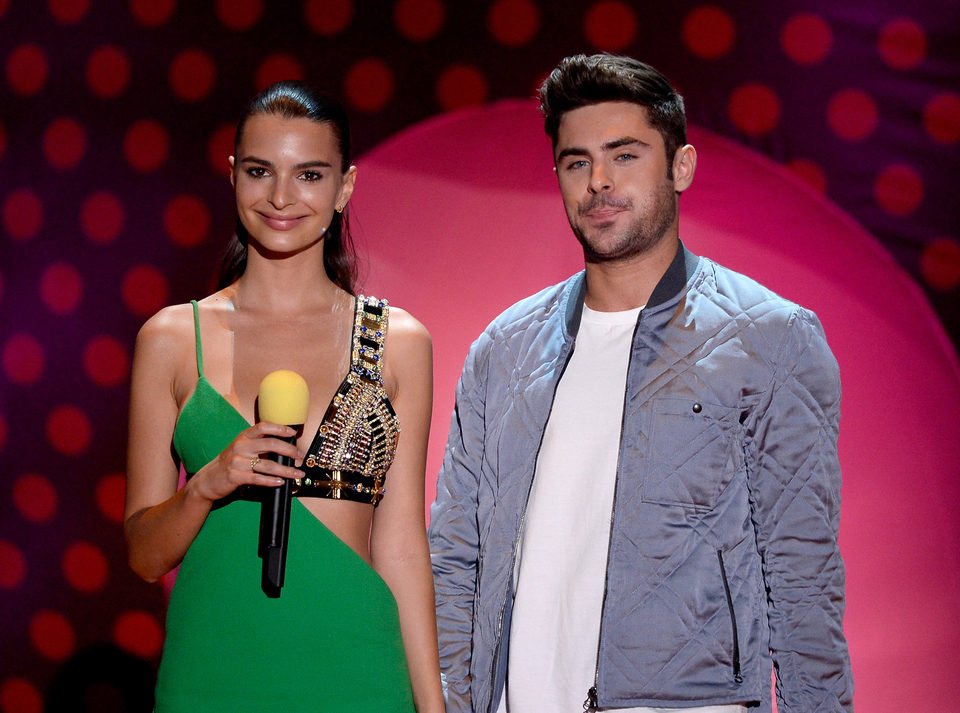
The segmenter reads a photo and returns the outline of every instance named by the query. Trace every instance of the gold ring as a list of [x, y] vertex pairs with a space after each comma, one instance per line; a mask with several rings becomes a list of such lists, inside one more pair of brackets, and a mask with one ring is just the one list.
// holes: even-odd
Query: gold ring
[[250, 460], [250, 464], [251, 472], [254, 472], [257, 465], [261, 460], [259, 457], [255, 457]]

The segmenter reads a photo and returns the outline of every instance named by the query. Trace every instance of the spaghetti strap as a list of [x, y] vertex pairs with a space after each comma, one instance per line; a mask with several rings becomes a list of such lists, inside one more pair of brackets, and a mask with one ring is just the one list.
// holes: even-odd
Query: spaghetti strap
[[202, 378], [204, 375], [200, 330], [198, 304], [196, 300], [191, 300], [191, 304], [193, 309], [195, 329], [196, 357], [197, 358], [198, 374]]

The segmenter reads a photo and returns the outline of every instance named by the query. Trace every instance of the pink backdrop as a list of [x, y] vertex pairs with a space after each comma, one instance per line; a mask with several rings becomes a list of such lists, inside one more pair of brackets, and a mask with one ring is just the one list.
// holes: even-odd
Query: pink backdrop
[[[691, 249], [747, 274], [819, 313], [840, 364], [844, 391], [840, 449], [844, 475], [841, 540], [848, 576], [846, 629], [852, 655], [859, 711], [944, 710], [960, 668], [958, 612], [960, 608], [960, 529], [956, 516], [960, 493], [960, 367], [940, 324], [917, 286], [864, 229], [786, 170], [747, 149], [695, 127], [689, 133], [700, 154], [695, 184], [682, 198], [681, 235]], [[414, 312], [434, 337], [436, 392], [428, 471], [427, 501], [432, 500], [460, 367], [472, 340], [494, 316], [513, 302], [580, 269], [583, 258], [568, 228], [553, 175], [549, 144], [533, 103], [511, 99], [483, 108], [460, 111], [421, 123], [391, 138], [358, 160], [360, 186], [353, 203], [359, 242], [370, 257], [368, 290]]]

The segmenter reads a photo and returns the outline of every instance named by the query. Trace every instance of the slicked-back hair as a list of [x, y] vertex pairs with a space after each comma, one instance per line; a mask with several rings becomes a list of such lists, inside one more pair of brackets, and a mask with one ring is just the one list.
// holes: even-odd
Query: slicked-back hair
[[[340, 172], [345, 173], [350, 165], [350, 133], [348, 117], [341, 104], [310, 84], [298, 81], [286, 80], [274, 84], [263, 90], [250, 101], [241, 115], [237, 126], [234, 143], [235, 156], [240, 143], [247, 121], [255, 115], [271, 115], [289, 119], [304, 118], [330, 126], [334, 133], [341, 159]], [[324, 235], [323, 262], [326, 274], [334, 283], [349, 293], [354, 295], [354, 284], [356, 280], [356, 265], [355, 252], [349, 229], [348, 208], [344, 207], [343, 212], [334, 214], [331, 224]], [[226, 287], [242, 275], [246, 268], [249, 234], [238, 218], [235, 232], [222, 262], [218, 284], [220, 288]]]
[[665, 76], [651, 66], [629, 57], [602, 53], [589, 56], [580, 54], [563, 59], [542, 84], [539, 91], [540, 107], [545, 119], [545, 130], [556, 148], [559, 126], [562, 116], [567, 112], [584, 106], [613, 101], [626, 101], [646, 107], [649, 124], [660, 133], [664, 140], [668, 169], [672, 176], [672, 162], [677, 149], [686, 144], [686, 122], [683, 99]]

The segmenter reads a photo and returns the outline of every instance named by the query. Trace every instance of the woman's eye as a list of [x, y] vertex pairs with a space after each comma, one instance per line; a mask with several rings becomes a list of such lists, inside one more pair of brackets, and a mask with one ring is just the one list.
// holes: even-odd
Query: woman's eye
[[322, 179], [322, 174], [316, 171], [305, 171], [301, 176], [302, 179], [306, 181], [311, 182], [317, 181]]
[[257, 166], [253, 166], [246, 169], [246, 174], [253, 178], [261, 178], [266, 175], [266, 169], [262, 167]]

